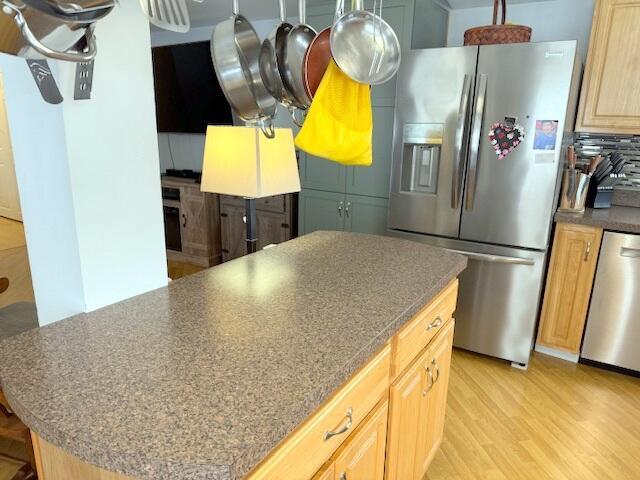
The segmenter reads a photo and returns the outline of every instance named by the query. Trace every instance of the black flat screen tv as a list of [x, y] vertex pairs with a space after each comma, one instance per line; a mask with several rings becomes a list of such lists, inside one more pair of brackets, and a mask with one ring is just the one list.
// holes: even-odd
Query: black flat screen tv
[[210, 53], [210, 41], [194, 43], [156, 47], [152, 51], [155, 86], [156, 112], [158, 132], [173, 133], [205, 133], [207, 125], [229, 125], [233, 123], [231, 109], [218, 83]]

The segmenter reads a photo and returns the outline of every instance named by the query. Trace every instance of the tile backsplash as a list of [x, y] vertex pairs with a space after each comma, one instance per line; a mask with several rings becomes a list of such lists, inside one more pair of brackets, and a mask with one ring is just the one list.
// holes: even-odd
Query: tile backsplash
[[613, 151], [620, 151], [626, 158], [628, 163], [625, 169], [627, 179], [621, 181], [619, 185], [620, 188], [640, 191], [640, 136], [622, 135], [606, 135], [598, 134], [576, 133], [574, 140], [577, 154], [581, 160], [587, 160], [598, 154], [607, 154]]

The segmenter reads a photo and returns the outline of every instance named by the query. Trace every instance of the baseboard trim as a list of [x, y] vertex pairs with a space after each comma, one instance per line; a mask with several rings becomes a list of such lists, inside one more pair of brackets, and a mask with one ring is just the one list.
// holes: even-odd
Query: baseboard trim
[[579, 358], [579, 354], [575, 354], [564, 351], [551, 348], [537, 344], [536, 343], [534, 350], [537, 352], [558, 358], [567, 361], [574, 363], [578, 363]]

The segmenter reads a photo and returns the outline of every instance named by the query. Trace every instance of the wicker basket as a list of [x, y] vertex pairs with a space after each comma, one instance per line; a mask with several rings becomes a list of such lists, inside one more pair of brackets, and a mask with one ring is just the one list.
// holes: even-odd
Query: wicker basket
[[529, 42], [531, 37], [532, 29], [526, 26], [505, 24], [506, 18], [506, 0], [502, 0], [502, 20], [500, 25], [497, 24], [498, 4], [500, 0], [494, 0], [493, 20], [492, 25], [476, 27], [466, 30], [464, 34], [464, 45], [483, 45], [496, 44], [519, 43]]

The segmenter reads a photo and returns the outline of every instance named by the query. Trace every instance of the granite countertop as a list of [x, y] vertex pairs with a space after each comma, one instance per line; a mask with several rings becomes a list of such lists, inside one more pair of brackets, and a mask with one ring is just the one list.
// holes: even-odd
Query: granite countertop
[[41, 437], [82, 459], [106, 469], [141, 478], [159, 480], [237, 479], [243, 477], [374, 354], [417, 310], [427, 303], [466, 267], [466, 258], [443, 250], [400, 239], [339, 232], [317, 232], [253, 255], [244, 257], [172, 283], [168, 286], [88, 314], [83, 314], [0, 342], [0, 383], [17, 414]]
[[640, 208], [617, 206], [612, 206], [611, 208], [605, 209], [597, 209], [587, 208], [583, 214], [578, 214], [561, 212], [557, 212], [555, 216], [555, 221], [558, 222], [578, 224], [600, 227], [606, 230], [618, 231], [625, 233], [633, 233], [640, 234]]

